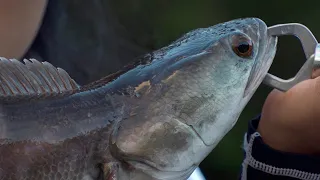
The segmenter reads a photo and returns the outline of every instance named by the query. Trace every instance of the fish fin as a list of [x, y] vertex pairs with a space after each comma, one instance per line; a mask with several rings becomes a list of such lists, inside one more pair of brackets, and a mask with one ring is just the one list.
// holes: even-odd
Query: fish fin
[[19, 100], [31, 100], [38, 99], [48, 97], [54, 97], [69, 94], [76, 92], [80, 87], [69, 75], [67, 72], [60, 68], [57, 68], [47, 62], [40, 62], [34, 59], [29, 59], [31, 60], [24, 59], [24, 63], [21, 62], [15, 59], [8, 59], [0, 57], [0, 102], [15, 102]]
[[103, 165], [103, 180], [118, 180], [119, 178], [118, 174], [119, 170], [119, 165], [118, 163], [114, 163], [110, 162], [112, 163], [107, 163]]

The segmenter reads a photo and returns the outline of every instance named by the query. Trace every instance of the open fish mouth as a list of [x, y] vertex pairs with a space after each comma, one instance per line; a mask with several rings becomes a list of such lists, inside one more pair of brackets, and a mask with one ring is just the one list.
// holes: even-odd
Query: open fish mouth
[[277, 39], [278, 41], [277, 37], [272, 36], [268, 36], [267, 44], [267, 48], [263, 51], [262, 48], [260, 51], [262, 50], [262, 52], [259, 52], [258, 56], [260, 56], [253, 66], [248, 79], [244, 94], [244, 98], [248, 96], [249, 95], [253, 95], [253, 94], [262, 82], [269, 70], [273, 61], [276, 51]]

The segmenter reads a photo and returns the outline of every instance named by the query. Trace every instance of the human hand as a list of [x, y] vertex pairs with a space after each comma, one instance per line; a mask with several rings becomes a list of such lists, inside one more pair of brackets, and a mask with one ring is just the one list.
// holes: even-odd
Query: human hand
[[316, 70], [313, 74], [313, 78], [302, 82], [298, 84], [286, 92], [281, 92], [277, 90], [273, 90], [266, 99], [262, 112], [258, 130], [264, 142], [274, 149], [286, 152], [309, 154], [320, 154], [320, 79], [320, 71]]

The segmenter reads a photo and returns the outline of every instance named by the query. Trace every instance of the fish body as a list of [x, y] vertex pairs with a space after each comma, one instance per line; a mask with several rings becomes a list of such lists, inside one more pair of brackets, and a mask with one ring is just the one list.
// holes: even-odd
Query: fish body
[[0, 180], [41, 179], [55, 180], [70, 179], [93, 180], [141, 180], [145, 179], [166, 180], [187, 179], [195, 169], [234, 125], [243, 109], [261, 82], [270, 67], [276, 51], [277, 38], [268, 35], [266, 23], [256, 18], [246, 18], [229, 21], [207, 28], [197, 29], [186, 34], [168, 46], [148, 54], [116, 73], [88, 85], [79, 87], [62, 69], [57, 69], [48, 63], [44, 64], [36, 61], [21, 63], [2, 59], [0, 65], [8, 70], [0, 74], [2, 81], [0, 92], [2, 104], [0, 108]]

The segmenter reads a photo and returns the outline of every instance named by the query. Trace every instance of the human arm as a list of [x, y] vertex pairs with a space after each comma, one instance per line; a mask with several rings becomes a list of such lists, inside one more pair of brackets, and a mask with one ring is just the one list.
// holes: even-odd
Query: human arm
[[300, 153], [295, 153], [282, 151], [271, 147], [262, 139], [264, 139], [258, 130], [259, 124], [261, 121], [261, 115], [252, 120], [248, 124], [248, 131], [244, 137], [244, 158], [243, 162], [241, 166], [241, 175], [239, 179], [244, 180], [257, 180], [255, 179], [264, 180], [268, 179], [277, 180], [292, 180], [301, 179], [310, 180], [315, 179], [315, 180], [320, 178], [320, 156]]
[[317, 74], [313, 79], [304, 81], [298, 84], [285, 93], [275, 90], [270, 93], [265, 103], [260, 116], [249, 122], [248, 134], [246, 134], [244, 144], [245, 156], [242, 167], [242, 179], [248, 179], [246, 180], [257, 179], [304, 179], [308, 180], [315, 179], [320, 179], [320, 135], [319, 131], [320, 127], [320, 79]]
[[0, 56], [8, 58], [21, 58], [28, 49], [36, 35], [41, 24], [42, 19], [47, 5], [47, 0], [34, 0], [30, 1], [12, 0], [0, 0]]

